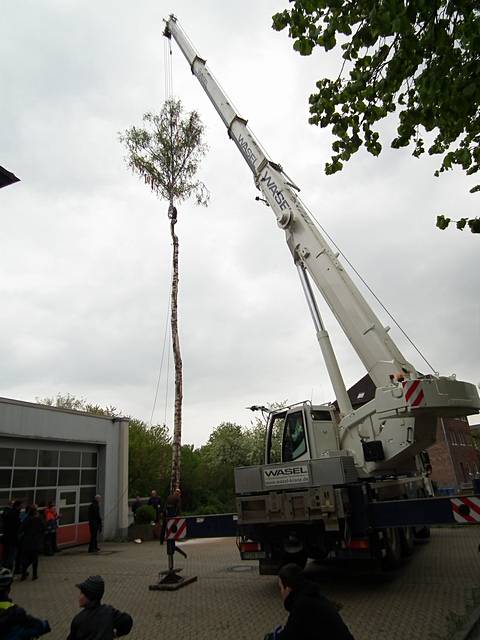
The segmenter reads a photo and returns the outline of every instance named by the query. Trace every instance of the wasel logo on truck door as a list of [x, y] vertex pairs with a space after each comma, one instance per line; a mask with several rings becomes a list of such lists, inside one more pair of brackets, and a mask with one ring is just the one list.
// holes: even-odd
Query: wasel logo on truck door
[[301, 464], [302, 465], [265, 469], [263, 470], [265, 487], [283, 485], [301, 484], [309, 482], [309, 477], [308, 466]]
[[288, 476], [308, 473], [308, 470], [306, 466], [301, 466], [297, 467], [292, 467], [280, 468], [276, 469], [264, 470], [265, 475], [268, 477], [284, 476]]

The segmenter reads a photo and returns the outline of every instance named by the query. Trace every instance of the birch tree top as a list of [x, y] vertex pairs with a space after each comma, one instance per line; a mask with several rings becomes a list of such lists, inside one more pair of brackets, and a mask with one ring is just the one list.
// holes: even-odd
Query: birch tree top
[[207, 150], [207, 146], [203, 141], [204, 127], [196, 110], [185, 114], [180, 100], [170, 98], [164, 104], [159, 114], [146, 113], [143, 117], [144, 128], [133, 126], [118, 136], [129, 152], [126, 160], [130, 169], [144, 179], [158, 196], [171, 202], [182, 202], [194, 195], [197, 204], [207, 206], [209, 198], [209, 193], [204, 183], [196, 177], [199, 165]]

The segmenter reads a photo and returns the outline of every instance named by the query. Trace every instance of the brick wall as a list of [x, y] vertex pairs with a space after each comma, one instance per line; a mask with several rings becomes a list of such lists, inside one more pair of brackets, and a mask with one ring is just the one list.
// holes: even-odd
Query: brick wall
[[480, 452], [474, 445], [469, 425], [465, 419], [458, 419], [446, 418], [438, 420], [437, 431], [437, 443], [428, 449], [432, 466], [432, 473], [431, 477], [438, 487], [450, 487], [461, 488], [462, 484], [470, 483], [473, 475], [480, 470]]

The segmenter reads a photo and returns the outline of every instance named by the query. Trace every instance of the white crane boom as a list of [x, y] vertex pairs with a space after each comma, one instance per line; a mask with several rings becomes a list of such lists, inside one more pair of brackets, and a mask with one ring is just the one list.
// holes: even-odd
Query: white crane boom
[[389, 385], [391, 375], [402, 370], [415, 375], [415, 369], [405, 358], [388, 334], [388, 330], [382, 324], [349, 276], [302, 204], [297, 195], [296, 189], [279, 165], [269, 159], [247, 125], [247, 121], [238, 115], [223, 90], [207, 68], [205, 60], [198, 55], [173, 15], [166, 23], [166, 35], [173, 36], [197, 78], [226, 126], [229, 136], [235, 143], [253, 173], [255, 183], [274, 212], [279, 226], [285, 231], [287, 243], [296, 263], [304, 266], [325, 299], [376, 386]]
[[[419, 378], [416, 370], [405, 358], [342, 265], [316, 226], [297, 194], [298, 189], [279, 165], [271, 161], [247, 125], [247, 121], [239, 116], [222, 89], [179, 25], [173, 14], [166, 22], [164, 35], [174, 38], [226, 127], [230, 138], [234, 141], [253, 174], [255, 184], [275, 214], [278, 225], [285, 233], [286, 241], [294, 260], [317, 332], [317, 336], [337, 399], [341, 416], [338, 426], [338, 445], [343, 455], [353, 455], [358, 472], [366, 476], [376, 473], [414, 473], [420, 469], [418, 454], [435, 442], [437, 416], [462, 416], [479, 413], [480, 401], [475, 385], [449, 377], [432, 376]], [[376, 386], [375, 398], [357, 410], [353, 409], [327, 333], [323, 325], [307, 273], [320, 291]]]

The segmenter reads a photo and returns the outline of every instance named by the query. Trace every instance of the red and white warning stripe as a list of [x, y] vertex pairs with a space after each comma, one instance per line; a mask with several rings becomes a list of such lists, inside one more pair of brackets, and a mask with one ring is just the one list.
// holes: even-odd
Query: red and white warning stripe
[[167, 520], [166, 535], [166, 540], [178, 540], [186, 537], [187, 531], [187, 522], [185, 518], [175, 518]]
[[459, 523], [480, 523], [480, 498], [474, 497], [459, 497], [457, 498], [452, 498], [450, 501], [455, 521]]
[[421, 386], [421, 381], [417, 379], [418, 380], [413, 380], [403, 381], [404, 394], [405, 400], [407, 405], [411, 407], [418, 407], [424, 404], [424, 393]]

